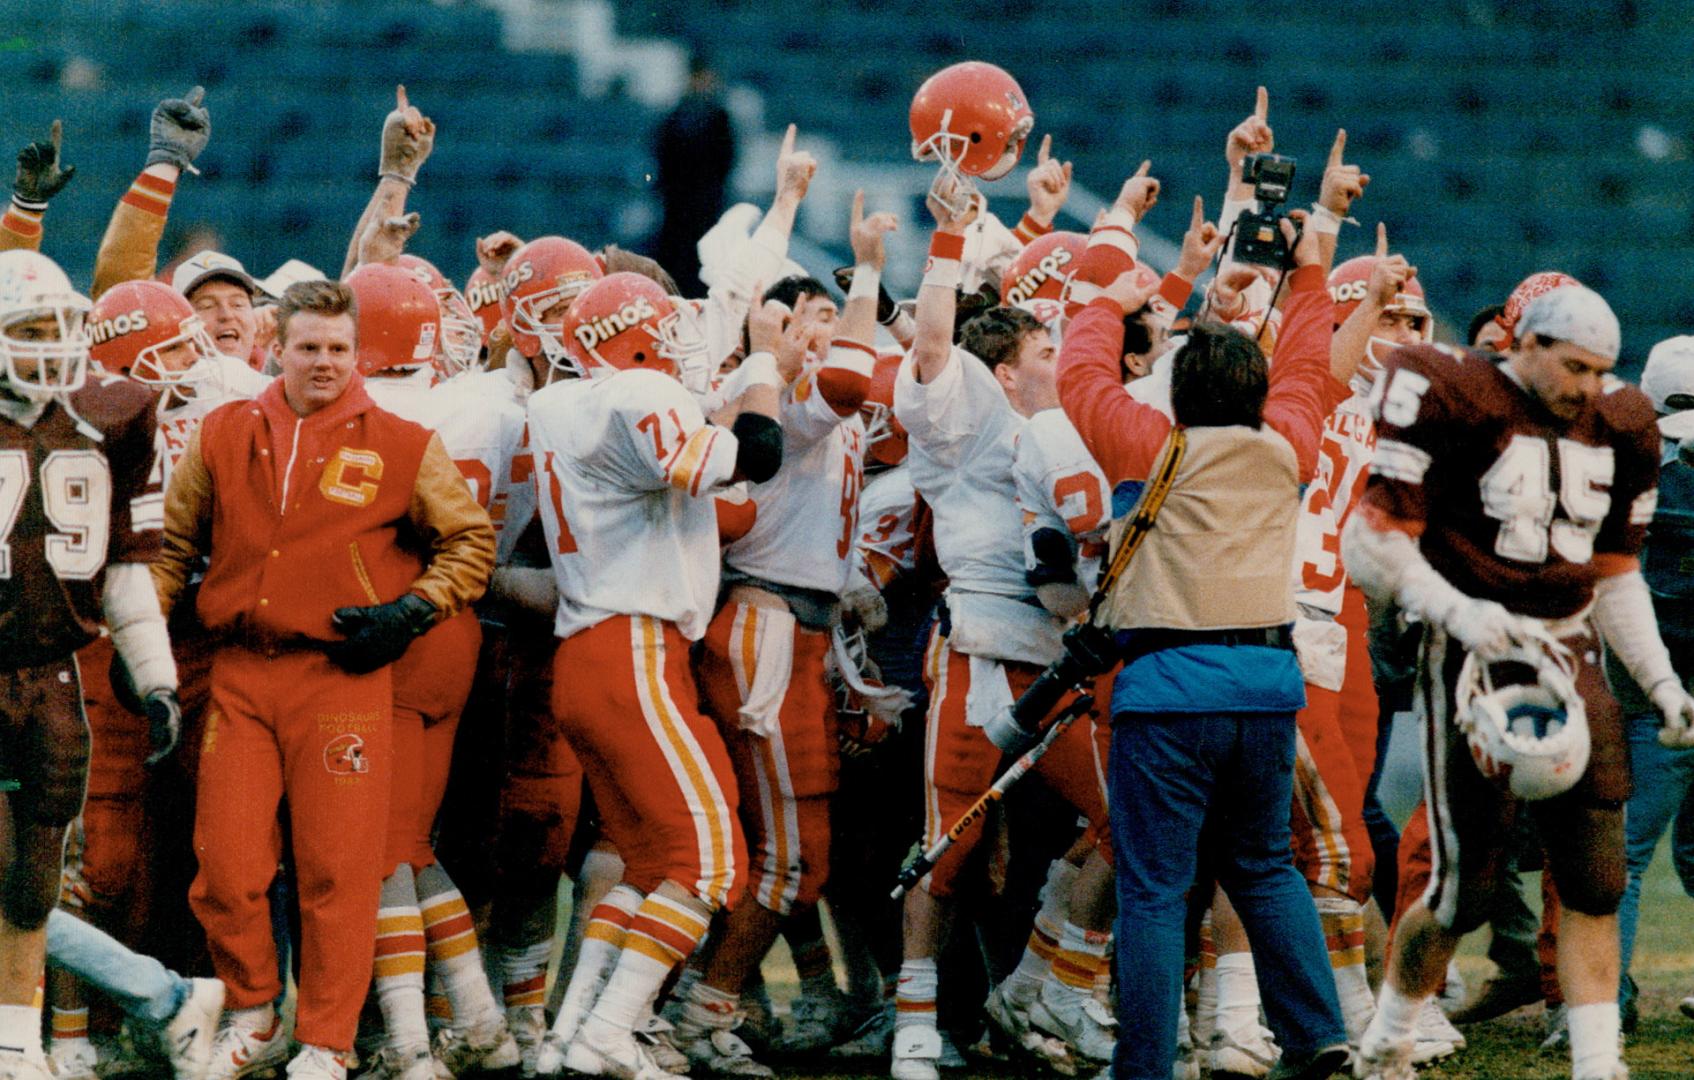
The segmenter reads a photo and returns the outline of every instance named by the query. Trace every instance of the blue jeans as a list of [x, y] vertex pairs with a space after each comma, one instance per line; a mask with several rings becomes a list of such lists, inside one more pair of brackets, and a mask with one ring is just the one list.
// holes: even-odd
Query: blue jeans
[[[1635, 714], [1626, 720], [1634, 791], [1626, 807], [1626, 853], [1628, 878], [1619, 909], [1620, 959], [1625, 986], [1620, 999], [1630, 997], [1627, 986], [1639, 915], [1642, 878], [1665, 831], [1694, 794], [1694, 750], [1665, 748], [1657, 741], [1662, 718], [1656, 713]], [[1677, 850], [1677, 863], [1686, 864], [1692, 854]], [[1678, 828], [1678, 845], [1688, 840], [1688, 829]]]
[[1122, 974], [1118, 1010], [1120, 1033], [1113, 1068], [1114, 1080], [1168, 1080], [1172, 1072], [1183, 989], [1185, 897], [1196, 879], [1202, 827], [1216, 843], [1217, 877], [1240, 915], [1251, 942], [1269, 1026], [1291, 1059], [1346, 1040], [1322, 929], [1308, 887], [1291, 862], [1290, 825], [1295, 733], [1294, 714], [1219, 715], [1123, 713], [1115, 718], [1110, 757], [1109, 798], [1118, 891], [1117, 962]]
[[126, 1014], [160, 1026], [174, 1016], [190, 992], [190, 983], [153, 958], [137, 954], [93, 926], [61, 910], [51, 911], [47, 925], [47, 958], [49, 963], [73, 974], [108, 995]]

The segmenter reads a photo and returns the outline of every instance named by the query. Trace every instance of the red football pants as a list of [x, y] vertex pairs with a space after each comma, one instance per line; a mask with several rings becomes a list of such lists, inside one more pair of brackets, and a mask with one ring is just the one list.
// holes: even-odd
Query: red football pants
[[645, 894], [669, 879], [713, 906], [731, 906], [745, 883], [746, 847], [736, 816], [737, 792], [732, 766], [716, 725], [702, 714], [688, 661], [688, 644], [674, 624], [649, 617], [617, 615], [561, 641], [556, 653], [552, 699], [554, 713], [581, 762], [606, 834], [625, 863], [624, 881]]
[[216, 973], [227, 984], [226, 1008], [246, 1008], [270, 1002], [281, 994], [267, 893], [283, 854], [278, 807], [287, 798], [301, 921], [301, 969], [295, 1039], [337, 1050], [350, 1050], [371, 977], [392, 771], [391, 726], [391, 668], [354, 676], [333, 665], [321, 652], [304, 650], [265, 653], [226, 644], [214, 656], [211, 699], [202, 747], [194, 844], [200, 867], [189, 896], [194, 912], [206, 930]]
[[1340, 692], [1306, 683], [1308, 705], [1297, 714], [1297, 749], [1291, 821], [1295, 864], [1309, 882], [1348, 896], [1362, 904], [1370, 898], [1374, 853], [1361, 812], [1375, 758], [1378, 706], [1368, 646], [1368, 617], [1362, 591], [1348, 586], [1338, 621], [1347, 629], [1346, 666]]
[[[925, 656], [924, 677], [930, 691], [925, 744], [925, 848], [937, 842], [992, 784], [1004, 757], [981, 729], [967, 725], [966, 703], [971, 681], [969, 657], [952, 651], [938, 629], [933, 630]], [[1079, 720], [1054, 742], [1032, 771], [1088, 819], [1097, 849], [1110, 858], [1111, 839], [1107, 825], [1103, 763], [1097, 759], [1099, 745], [1090, 729]], [[980, 825], [962, 834], [925, 879], [922, 886], [933, 896], [949, 896], [965, 861], [985, 834]], [[1026, 690], [1043, 669], [1031, 664], [1007, 662], [1004, 666], [1013, 699]]]
[[482, 638], [481, 627], [474, 613], [467, 608], [414, 641], [392, 670], [394, 693], [393, 718], [394, 772], [385, 860], [387, 875], [404, 862], [419, 870], [436, 862], [432, 842], [434, 822], [445, 794], [456, 730], [471, 689]]
[[716, 720], [729, 751], [741, 796], [740, 817], [749, 851], [749, 894], [763, 907], [782, 915], [817, 902], [828, 876], [830, 835], [829, 796], [837, 789], [840, 763], [835, 706], [823, 668], [830, 645], [829, 633], [795, 627], [792, 634], [792, 663], [774, 734], [767, 737], [742, 729], [739, 711], [763, 664], [777, 662], [758, 653], [758, 624], [769, 609], [742, 603], [727, 603], [709, 626], [699, 670], [703, 706]]

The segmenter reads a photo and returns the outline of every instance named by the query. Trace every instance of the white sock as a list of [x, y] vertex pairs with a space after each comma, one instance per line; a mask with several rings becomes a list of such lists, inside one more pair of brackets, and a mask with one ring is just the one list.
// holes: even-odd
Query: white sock
[[1348, 1041], [1356, 1045], [1362, 1037], [1374, 1011], [1374, 997], [1371, 992], [1366, 971], [1363, 945], [1364, 925], [1363, 906], [1349, 897], [1324, 895], [1314, 898], [1325, 938]]
[[567, 1043], [571, 1039], [598, 997], [619, 957], [630, 920], [642, 903], [643, 895], [631, 885], [619, 884], [606, 894], [589, 915], [561, 1006], [551, 1030]]
[[41, 1038], [41, 1027], [42, 1015], [40, 1007], [24, 1005], [0, 1005], [0, 1050], [22, 1053], [25, 1057], [39, 1061], [45, 1057]]
[[382, 885], [375, 943], [374, 986], [383, 1019], [387, 1046], [412, 1051], [429, 1046], [424, 997], [424, 972], [426, 964], [426, 944], [422, 919], [416, 898], [415, 880], [410, 865], [402, 863]]
[[1413, 1036], [1417, 1019], [1428, 996], [1410, 997], [1403, 994], [1389, 981], [1385, 980], [1381, 988], [1375, 1014], [1367, 1029], [1367, 1035], [1373, 1032], [1392, 1044], [1402, 1043], [1410, 1040]]
[[899, 975], [896, 993], [897, 1008], [895, 1020], [896, 1029], [912, 1026], [937, 1027], [936, 1002], [938, 986], [938, 974], [936, 960], [932, 957], [904, 959]]
[[1252, 954], [1247, 951], [1219, 955], [1216, 966], [1218, 985], [1216, 1016], [1216, 1028], [1234, 1032], [1247, 1030], [1259, 1023], [1260, 996]]
[[688, 998], [683, 1002], [681, 1020], [675, 1025], [679, 1038], [690, 1040], [700, 1038], [715, 1030], [729, 1030], [734, 1024], [740, 996], [710, 986], [701, 979], [690, 988]]
[[1070, 891], [1079, 869], [1062, 858], [1057, 858], [1051, 864], [1046, 881], [1040, 893], [1041, 907], [1035, 917], [1030, 936], [1017, 966], [1002, 984], [1002, 992], [1017, 1002], [1027, 1004], [1033, 1000], [1050, 973], [1053, 958], [1059, 948], [1063, 930], [1068, 922]]
[[1579, 1080], [1594, 1078], [1609, 1078], [1619, 1063], [1620, 1014], [1617, 1003], [1613, 1001], [1567, 1007], [1567, 1016], [1573, 1076]]
[[467, 1029], [484, 1028], [500, 1021], [501, 1012], [483, 966], [473, 920], [462, 895], [442, 868], [433, 864], [415, 873], [416, 887], [427, 950], [430, 994], [443, 994], [449, 1003], [452, 1022]]

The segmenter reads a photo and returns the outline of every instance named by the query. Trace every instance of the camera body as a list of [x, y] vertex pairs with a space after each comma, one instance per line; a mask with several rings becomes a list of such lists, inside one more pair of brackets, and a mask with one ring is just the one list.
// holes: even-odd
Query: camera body
[[1275, 154], [1252, 154], [1243, 161], [1243, 180], [1254, 185], [1255, 197], [1261, 208], [1258, 212], [1243, 212], [1236, 221], [1233, 254], [1237, 261], [1285, 269], [1291, 264], [1291, 248], [1282, 235], [1280, 223], [1285, 216], [1282, 207], [1289, 195], [1295, 174], [1296, 159]]

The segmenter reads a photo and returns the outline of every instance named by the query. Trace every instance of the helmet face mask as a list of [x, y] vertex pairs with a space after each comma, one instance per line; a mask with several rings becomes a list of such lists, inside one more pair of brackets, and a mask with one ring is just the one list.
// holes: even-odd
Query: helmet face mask
[[86, 382], [91, 342], [87, 318], [92, 306], [89, 300], [75, 291], [63, 271], [52, 260], [33, 250], [17, 249], [0, 253], [0, 376], [14, 395], [35, 401], [79, 391]]
[[970, 61], [949, 66], [928, 78], [915, 94], [909, 113], [913, 157], [920, 161], [936, 160], [940, 169], [929, 194], [956, 215], [966, 212], [976, 194], [973, 176], [990, 182], [1004, 177], [1016, 166], [1034, 126], [1034, 116], [1019, 85], [1006, 71], [992, 64]]
[[[1465, 734], [1472, 757], [1480, 772], [1518, 798], [1529, 800], [1552, 798], [1569, 791], [1583, 776], [1590, 757], [1590, 734], [1583, 701], [1575, 686], [1574, 658], [1559, 644], [1550, 640], [1542, 647], [1520, 649], [1490, 662], [1471, 652], [1460, 670], [1454, 704], [1458, 729]], [[1495, 685], [1495, 669], [1508, 666], [1528, 667], [1535, 681]]]
[[461, 373], [479, 370], [482, 362], [482, 324], [472, 311], [463, 295], [456, 289], [450, 287], [434, 290], [441, 309], [441, 333], [438, 345], [438, 354], [443, 363], [444, 375], [448, 377]]
[[[141, 384], [171, 391], [187, 401], [196, 398], [202, 385], [221, 386], [217, 349], [199, 316], [195, 315], [183, 320], [175, 336], [144, 348], [137, 354], [128, 371], [128, 377]], [[187, 366], [173, 367], [168, 361], [168, 354], [185, 347], [192, 351], [193, 358]]]
[[660, 319], [656, 328], [651, 330], [657, 341], [657, 355], [673, 364], [675, 375], [689, 392], [697, 397], [709, 391], [712, 375], [708, 347], [704, 334], [690, 311], [679, 305], [676, 310]]
[[[512, 331], [537, 338], [543, 358], [553, 367], [567, 374], [579, 377], [586, 374], [565, 344], [564, 318], [572, 302], [593, 282], [572, 280], [512, 301]], [[560, 317], [553, 321], [544, 321], [546, 315], [557, 308]]]

